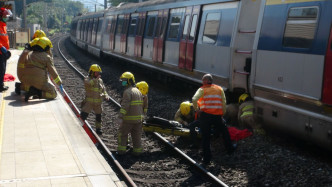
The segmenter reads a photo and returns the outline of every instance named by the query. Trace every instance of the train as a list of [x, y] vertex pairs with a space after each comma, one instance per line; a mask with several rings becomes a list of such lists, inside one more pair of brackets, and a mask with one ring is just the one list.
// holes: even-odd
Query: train
[[177, 78], [200, 83], [202, 75], [209, 73], [213, 75], [215, 84], [222, 86], [227, 91], [227, 101], [236, 102], [236, 98], [243, 93], [249, 93], [255, 103], [255, 115], [265, 126], [300, 138], [332, 151], [332, 1], [328, 0], [152, 0], [138, 3], [128, 3], [99, 12], [91, 13], [75, 17], [71, 23], [70, 38], [75, 45], [93, 55], [100, 57], [111, 55], [152, 70], [168, 74]]

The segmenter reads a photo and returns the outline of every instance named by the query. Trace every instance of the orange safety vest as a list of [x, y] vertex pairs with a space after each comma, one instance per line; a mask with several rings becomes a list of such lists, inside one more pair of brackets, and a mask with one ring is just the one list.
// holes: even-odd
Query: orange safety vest
[[[5, 23], [1, 21], [0, 22], [0, 48], [4, 46], [8, 51], [9, 47], [9, 41], [7, 32], [7, 28], [6, 23]], [[2, 54], [1, 50], [0, 53], [1, 54]]]
[[212, 85], [204, 85], [200, 88], [202, 88], [204, 92], [203, 95], [197, 102], [200, 109], [202, 111], [209, 114], [218, 115], [223, 115], [222, 96], [222, 89], [221, 87], [214, 84], [210, 84]]

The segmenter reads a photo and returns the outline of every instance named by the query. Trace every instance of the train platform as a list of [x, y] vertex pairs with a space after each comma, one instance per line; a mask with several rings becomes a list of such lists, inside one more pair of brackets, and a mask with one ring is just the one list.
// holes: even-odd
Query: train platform
[[[9, 88], [7, 91], [0, 93], [0, 103], [1, 107], [0, 120], [0, 187], [43, 186], [43, 187], [50, 186], [123, 186], [124, 184], [117, 176], [85, 132], [81, 124], [59, 93], [57, 98], [53, 100], [42, 100], [37, 99], [24, 102], [24, 95], [18, 95], [14, 92], [15, 88], [15, 81], [5, 83]], [[7, 69], [6, 73], [12, 74], [17, 79], [16, 72], [17, 62], [22, 50], [11, 50], [12, 56], [7, 63]]]

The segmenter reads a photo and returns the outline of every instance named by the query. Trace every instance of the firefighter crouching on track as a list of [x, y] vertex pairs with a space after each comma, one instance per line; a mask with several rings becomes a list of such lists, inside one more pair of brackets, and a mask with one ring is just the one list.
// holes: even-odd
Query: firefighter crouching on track
[[178, 122], [188, 128], [190, 123], [194, 121], [195, 117], [195, 111], [193, 105], [193, 104], [188, 101], [187, 101], [180, 103], [180, 107], [177, 111], [174, 117], [174, 120]]
[[53, 99], [57, 97], [57, 93], [53, 84], [49, 82], [48, 75], [49, 73], [53, 80], [60, 88], [61, 92], [63, 92], [62, 82], [55, 68], [53, 63], [53, 59], [48, 52], [52, 46], [51, 41], [45, 37], [36, 38], [30, 43], [31, 45], [32, 51], [29, 52], [26, 58], [26, 62], [25, 64], [23, 76], [21, 78], [21, 83], [20, 87], [27, 91], [25, 94], [25, 101], [27, 102], [31, 96], [36, 96], [40, 99]]
[[221, 131], [224, 142], [226, 148], [228, 153], [232, 153], [235, 149], [231, 141], [228, 129], [223, 122], [222, 116], [226, 111], [226, 98], [223, 89], [219, 86], [212, 84], [213, 80], [212, 75], [206, 73], [202, 78], [203, 86], [198, 89], [192, 99], [194, 108], [198, 113], [198, 120], [201, 127], [202, 133], [203, 155], [203, 163], [206, 164], [210, 163], [211, 158], [210, 141], [211, 130], [211, 126], [213, 123], [216, 130]]
[[7, 31], [7, 27], [6, 23], [8, 19], [8, 17], [12, 16], [12, 12], [8, 9], [4, 8], [0, 8], [0, 19], [1, 17], [0, 24], [0, 92], [4, 91], [8, 89], [8, 86], [5, 86], [4, 83], [4, 77], [6, 70], [7, 59], [9, 59], [11, 55], [10, 51], [8, 51], [10, 47], [9, 45], [9, 41]]
[[[20, 84], [23, 75], [25, 71], [25, 69], [26, 59], [29, 52], [33, 50], [32, 49], [31, 45], [35, 45], [31, 42], [26, 44], [25, 43], [25, 48], [21, 54], [18, 60], [17, 69], [17, 75], [20, 82], [16, 82], [15, 85], [15, 93], [19, 95], [21, 94], [21, 82]], [[36, 38], [46, 37], [46, 35], [42, 30], [37, 30], [34, 34], [33, 36], [33, 40], [32, 41], [36, 42], [36, 40], [34, 41], [35, 37]], [[46, 51], [49, 52], [50, 56], [53, 57], [51, 50]], [[51, 43], [51, 48], [53, 48], [52, 44]], [[29, 90], [24, 90], [27, 91]]]
[[242, 94], [239, 98], [239, 105], [240, 103], [238, 115], [239, 126], [242, 127], [254, 129], [257, 128], [254, 117], [254, 102], [248, 94]]
[[132, 136], [133, 148], [133, 154], [137, 156], [141, 154], [143, 150], [141, 143], [142, 128], [142, 124], [144, 112], [143, 99], [142, 93], [136, 88], [135, 83], [135, 79], [133, 74], [129, 72], [124, 72], [120, 78], [121, 83], [125, 88], [122, 99], [121, 103], [121, 107], [117, 122], [119, 126], [118, 135], [118, 154], [121, 155], [126, 153], [126, 149], [128, 137], [129, 132]]
[[106, 91], [106, 89], [101, 78], [100, 74], [102, 71], [99, 65], [95, 64], [91, 65], [89, 70], [89, 74], [84, 80], [85, 90], [86, 94], [85, 98], [82, 102], [82, 110], [80, 115], [83, 121], [85, 121], [91, 111], [92, 110], [93, 110], [96, 116], [96, 120], [95, 125], [96, 129], [96, 133], [100, 135], [102, 134], [101, 125], [102, 127], [101, 113], [102, 115], [102, 103], [103, 99], [109, 100], [110, 98]]

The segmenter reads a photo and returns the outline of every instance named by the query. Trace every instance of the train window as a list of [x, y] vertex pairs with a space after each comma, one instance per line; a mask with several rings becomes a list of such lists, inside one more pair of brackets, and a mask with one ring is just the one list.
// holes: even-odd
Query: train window
[[217, 38], [219, 30], [219, 26], [220, 22], [221, 13], [208, 13], [206, 17], [206, 20], [203, 35], [203, 43], [213, 44], [216, 43]]
[[318, 7], [297, 7], [295, 8], [290, 8], [288, 15], [288, 17], [284, 33], [283, 44], [284, 47], [303, 48], [310, 48], [314, 39], [317, 25], [318, 11]]
[[111, 33], [112, 20], [108, 18], [107, 19], [107, 26], [106, 33]]
[[137, 18], [132, 18], [130, 24], [129, 30], [129, 34], [130, 36], [134, 36], [136, 33], [135, 34], [136, 28]]
[[127, 32], [129, 20], [127, 19], [125, 19], [123, 24], [123, 28], [122, 29], [121, 34], [126, 34]]
[[124, 23], [124, 19], [123, 18], [119, 18], [118, 21], [117, 25], [116, 34], [121, 34], [123, 25]]
[[156, 17], [150, 17], [148, 20], [148, 28], [146, 36], [149, 37], [153, 37], [154, 33], [155, 24], [156, 20]]
[[156, 32], [155, 36], [158, 37], [160, 36], [161, 28], [160, 30], [161, 20], [163, 18], [159, 17], [158, 17], [157, 21]]
[[169, 32], [168, 38], [172, 38], [174, 39], [175, 37], [175, 40], [178, 36], [180, 24], [181, 18], [181, 16], [174, 16], [171, 18], [171, 22]]
[[101, 17], [98, 21], [98, 27], [97, 32], [101, 32], [103, 19]]
[[190, 32], [189, 36], [189, 40], [191, 41], [194, 40], [195, 36], [195, 32], [196, 28], [198, 15], [194, 15], [192, 19], [192, 23]]
[[183, 31], [182, 35], [182, 39], [186, 39], [188, 34], [188, 29], [189, 25], [190, 15], [187, 15], [185, 18], [185, 22]]
[[167, 25], [167, 17], [163, 17], [161, 28], [160, 36], [163, 37], [164, 33], [165, 33], [165, 29]]

